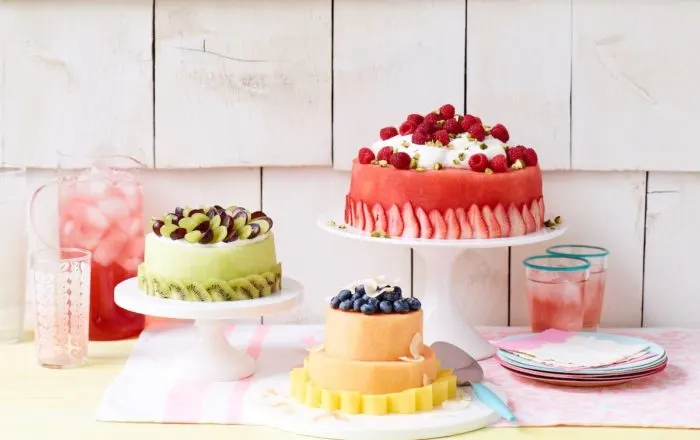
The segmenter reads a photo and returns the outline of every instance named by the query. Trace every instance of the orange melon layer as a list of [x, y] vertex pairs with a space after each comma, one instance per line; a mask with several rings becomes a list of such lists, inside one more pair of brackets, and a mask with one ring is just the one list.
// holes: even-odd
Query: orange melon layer
[[536, 166], [519, 169], [510, 169], [504, 173], [486, 174], [463, 169], [454, 169], [428, 170], [420, 172], [368, 164], [361, 164], [354, 160], [352, 169], [349, 196], [352, 200], [361, 201], [371, 206], [378, 203], [387, 211], [393, 204], [401, 207], [410, 202], [414, 209], [421, 208], [426, 212], [433, 210], [443, 212], [449, 208], [455, 209], [461, 207], [466, 209], [473, 205], [494, 207], [499, 204], [507, 207], [511, 204], [520, 207], [542, 197], [542, 177], [540, 168]]
[[410, 414], [423, 411], [428, 411], [440, 406], [443, 402], [456, 397], [457, 385], [456, 377], [451, 370], [440, 370], [435, 381], [427, 385], [416, 388], [408, 389], [395, 393], [367, 395], [354, 391], [343, 391], [324, 389], [311, 381], [306, 367], [293, 369], [290, 373], [290, 393], [292, 397], [302, 404], [314, 408], [321, 408], [327, 411], [338, 411], [350, 414], [384, 415], [393, 413], [400, 414]]
[[399, 392], [409, 389], [423, 386], [425, 380], [432, 382], [437, 376], [438, 363], [434, 351], [423, 344], [421, 354], [424, 359], [419, 361], [383, 361], [375, 362], [351, 360], [334, 357], [323, 350], [310, 353], [308, 357], [307, 368], [311, 381], [322, 388], [335, 390], [354, 391], [364, 394], [382, 394]]
[[410, 356], [410, 345], [414, 336], [418, 333], [422, 334], [423, 324], [423, 310], [402, 314], [388, 314], [366, 315], [361, 313], [340, 311], [329, 307], [326, 312], [325, 325], [324, 350], [331, 357], [347, 360], [368, 361], [398, 361], [401, 356]]

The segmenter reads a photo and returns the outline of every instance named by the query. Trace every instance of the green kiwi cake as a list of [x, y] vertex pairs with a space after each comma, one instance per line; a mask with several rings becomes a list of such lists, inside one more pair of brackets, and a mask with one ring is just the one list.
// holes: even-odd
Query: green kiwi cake
[[273, 220], [261, 211], [251, 212], [240, 206], [223, 207], [215, 205], [193, 209], [179, 207], [160, 218], [151, 219], [152, 232], [146, 234], [144, 260], [138, 270], [138, 287], [148, 295], [168, 299], [190, 301], [233, 301], [255, 299], [273, 294], [281, 290], [281, 264], [277, 261], [274, 237], [272, 230]]

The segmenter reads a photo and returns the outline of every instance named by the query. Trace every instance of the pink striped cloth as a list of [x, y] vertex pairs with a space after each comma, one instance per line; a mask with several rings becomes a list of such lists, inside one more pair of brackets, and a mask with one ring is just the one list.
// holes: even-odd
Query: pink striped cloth
[[256, 373], [249, 378], [229, 383], [208, 382], [205, 378], [175, 379], [164, 373], [168, 363], [183, 349], [196, 341], [196, 331], [192, 326], [156, 329], [150, 328], [143, 332], [124, 368], [105, 392], [97, 412], [97, 419], [101, 421], [149, 422], [164, 423], [197, 423], [246, 424], [244, 404], [246, 393], [255, 382], [290, 370], [300, 365], [309, 348], [322, 340], [323, 330], [321, 326], [232, 326], [228, 331], [229, 342], [256, 360]]
[[[170, 360], [196, 339], [194, 328], [186, 327], [164, 330], [149, 329], [142, 334], [124, 368], [105, 392], [97, 412], [97, 419], [101, 421], [180, 423], [259, 424], [260, 417], [247, 408], [246, 397], [256, 383], [287, 372], [301, 363], [309, 348], [323, 341], [323, 328], [319, 325], [278, 325], [272, 326], [234, 326], [229, 331], [229, 341], [257, 360], [256, 374], [249, 379], [230, 383], [208, 383], [206, 378], [172, 379], [164, 373]], [[700, 428], [700, 330], [654, 329], [634, 329], [630, 330], [610, 330], [610, 332], [646, 338], [665, 347], [669, 357], [669, 365], [664, 372], [637, 382], [606, 388], [566, 388], [519, 379], [504, 369], [493, 359], [481, 362], [485, 372], [485, 381], [496, 384], [507, 394], [520, 426], [628, 426], [682, 428]], [[486, 339], [495, 340], [510, 334], [523, 332], [523, 328], [480, 328]], [[502, 421], [494, 426], [514, 426]]]

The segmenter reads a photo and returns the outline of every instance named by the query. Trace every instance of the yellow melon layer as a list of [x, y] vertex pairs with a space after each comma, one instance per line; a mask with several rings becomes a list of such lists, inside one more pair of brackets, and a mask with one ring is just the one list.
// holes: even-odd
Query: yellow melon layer
[[384, 394], [398, 392], [408, 389], [421, 387], [424, 383], [424, 375], [431, 382], [436, 379], [438, 366], [434, 351], [423, 344], [421, 348], [421, 354], [424, 359], [419, 361], [360, 361], [334, 357], [324, 350], [313, 352], [309, 354], [306, 365], [310, 381], [322, 388], [327, 389], [354, 391], [364, 394]]
[[324, 346], [328, 355], [339, 358], [362, 361], [396, 361], [403, 356], [410, 356], [409, 350], [412, 340], [417, 333], [422, 333], [423, 325], [423, 309], [405, 314], [386, 314], [366, 315], [362, 313], [345, 312], [328, 307], [326, 312]]
[[354, 391], [339, 391], [322, 388], [310, 381], [307, 367], [293, 369], [290, 373], [291, 379], [291, 394], [294, 399], [308, 407], [353, 414], [383, 415], [390, 414], [410, 414], [424, 411], [428, 411], [440, 406], [443, 402], [456, 396], [456, 379], [451, 370], [440, 370], [435, 381], [428, 385], [416, 388], [407, 389], [400, 392], [384, 394], [364, 394]]

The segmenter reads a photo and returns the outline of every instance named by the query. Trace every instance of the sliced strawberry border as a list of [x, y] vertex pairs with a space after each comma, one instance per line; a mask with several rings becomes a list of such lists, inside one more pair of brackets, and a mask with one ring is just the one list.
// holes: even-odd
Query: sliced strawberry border
[[415, 208], [408, 202], [401, 206], [393, 205], [386, 211], [379, 203], [371, 206], [364, 202], [354, 200], [347, 194], [345, 208], [345, 220], [347, 224], [370, 233], [381, 232], [393, 237], [435, 239], [484, 239], [523, 236], [544, 229], [544, 217], [545, 211], [543, 197], [518, 206], [511, 204], [507, 207], [499, 204], [494, 207], [473, 205], [466, 207], [449, 208], [443, 214], [437, 210], [426, 211], [419, 207]]

